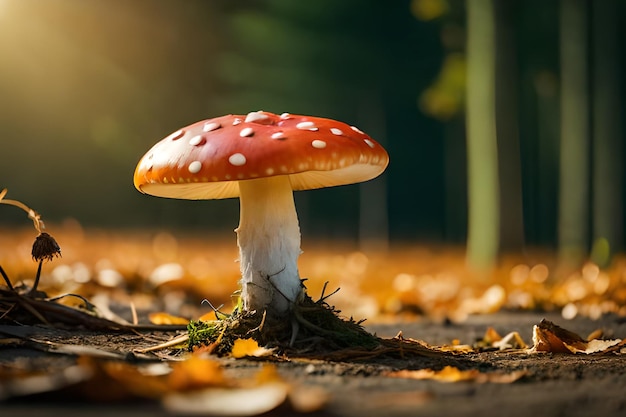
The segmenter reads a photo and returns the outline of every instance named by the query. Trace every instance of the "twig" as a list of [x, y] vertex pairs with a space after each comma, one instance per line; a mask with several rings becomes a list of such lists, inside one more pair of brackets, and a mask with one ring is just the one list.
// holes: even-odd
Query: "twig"
[[6, 296], [6, 298], [20, 305], [40, 321], [47, 324], [54, 319], [59, 320], [65, 323], [78, 323], [90, 328], [123, 331], [146, 330], [169, 331], [184, 330], [188, 327], [184, 325], [127, 324], [120, 323], [107, 319], [89, 314], [71, 307], [56, 303], [49, 300], [35, 298], [21, 295], [17, 292], [0, 290], [0, 296]]
[[37, 272], [35, 277], [35, 281], [32, 288], [30, 289], [29, 293], [31, 294], [35, 293], [40, 279], [43, 261], [43, 259], [40, 259], [39, 262]]
[[[6, 273], [0, 265], [0, 273], [2, 276], [10, 291], [15, 291], [14, 287], [13, 287], [11, 282]], [[0, 197], [1, 199], [1, 194]]]
[[0, 193], [0, 204], [5, 204], [14, 206], [19, 208], [26, 212], [28, 216], [33, 222], [35, 228], [40, 234], [46, 228], [38, 213], [20, 201], [8, 199], [4, 199], [4, 197], [7, 193], [8, 190], [5, 187]]
[[133, 349], [134, 352], [142, 353], [146, 353], [163, 349], [175, 346], [187, 342], [189, 338], [189, 334], [183, 334], [169, 341], [156, 345], [145, 348], [139, 349]]
[[326, 289], [329, 282], [327, 281], [326, 281], [323, 286], [320, 298], [317, 302], [318, 303], [326, 302], [324, 301], [329, 298], [335, 294], [339, 291], [340, 291], [340, 287], [337, 288], [332, 292], [326, 296], [324, 294]]
[[131, 300], [130, 305], [132, 317], [132, 321], [133, 325], [137, 325], [138, 323], [138, 317], [136, 308], [134, 303]]
[[202, 300], [201, 304], [207, 303], [213, 311], [215, 315], [217, 320], [222, 320], [228, 317], [228, 314], [220, 312], [219, 309], [220, 309], [225, 305], [223, 304], [222, 304], [218, 307], [217, 308], [213, 306], [213, 304], [206, 298]]

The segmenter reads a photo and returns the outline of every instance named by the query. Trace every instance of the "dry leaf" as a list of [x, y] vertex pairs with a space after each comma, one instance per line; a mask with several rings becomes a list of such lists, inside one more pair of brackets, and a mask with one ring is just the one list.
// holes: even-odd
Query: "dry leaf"
[[179, 391], [203, 388], [210, 386], [226, 386], [227, 384], [219, 363], [211, 359], [201, 357], [193, 354], [190, 358], [184, 361], [174, 363], [172, 366], [172, 371], [168, 378], [169, 386], [174, 390]]
[[82, 383], [89, 380], [92, 376], [92, 370], [88, 367], [80, 365], [74, 365], [54, 373], [43, 374], [37, 373], [25, 373], [21, 375], [17, 375], [13, 372], [8, 372], [7, 369], [0, 369], [0, 401], [13, 397], [17, 397], [42, 393], [58, 390], [71, 385]]
[[481, 383], [496, 383], [505, 384], [512, 383], [520, 379], [529, 374], [529, 372], [525, 370], [518, 370], [507, 373], [501, 373], [497, 372], [489, 373], [481, 373], [476, 377], [476, 382]]
[[259, 347], [258, 343], [253, 339], [236, 339], [231, 350], [231, 356], [235, 358], [252, 357], [261, 357], [270, 356], [274, 351], [273, 349], [269, 349], [261, 347]]
[[588, 342], [575, 333], [560, 327], [551, 322], [544, 319], [539, 324], [533, 327], [533, 339], [534, 345], [531, 350], [537, 352], [568, 353], [583, 353], [588, 354], [608, 351], [612, 347], [618, 345], [623, 341], [619, 339], [609, 340], [603, 340], [595, 339]]
[[586, 354], [602, 352], [606, 351], [611, 347], [619, 345], [623, 341], [619, 339], [607, 340], [594, 339], [589, 341], [584, 351], [572, 351], [575, 353], [586, 353]]
[[136, 364], [132, 364], [116, 361], [108, 361], [96, 360], [92, 358], [80, 358], [78, 363], [89, 363], [95, 370], [94, 376], [82, 389], [88, 390], [87, 395], [91, 398], [112, 401], [121, 401], [136, 397], [145, 398], [160, 398], [164, 393], [169, 391], [169, 387], [165, 379], [157, 376], [146, 375], [140, 371]]
[[512, 349], [524, 349], [528, 347], [517, 331], [509, 333], [503, 337], [499, 340], [493, 342], [492, 346], [501, 349], [499, 350]]
[[473, 346], [465, 344], [454, 344], [450, 345], [445, 345], [437, 347], [435, 348], [443, 352], [462, 353], [470, 353], [475, 352], [475, 350]]
[[473, 381], [479, 383], [512, 383], [527, 375], [527, 371], [514, 371], [510, 373], [482, 373], [478, 370], [474, 369], [466, 370], [461, 370], [455, 367], [447, 366], [439, 371], [435, 371], [430, 369], [416, 370], [415, 371], [405, 370], [389, 373], [388, 376], [401, 378], [416, 379], [424, 380], [425, 379], [448, 383], [464, 381]]
[[149, 314], [149, 319], [151, 323], [158, 325], [186, 325], [189, 323], [189, 319], [184, 318], [171, 315], [167, 313], [163, 312], [157, 312]]
[[435, 380], [442, 382], [454, 382], [465, 381], [475, 379], [480, 372], [474, 369], [464, 371], [452, 366], [445, 366], [442, 370], [436, 371], [431, 369], [411, 370], [403, 370], [389, 373], [388, 376], [402, 378], [424, 380], [424, 379]]
[[263, 414], [272, 410], [285, 402], [288, 392], [288, 386], [283, 383], [275, 382], [254, 387], [246, 388], [213, 388], [182, 393], [172, 393], [165, 396], [162, 402], [167, 410], [188, 415], [248, 416]]
[[492, 326], [488, 327], [483, 337], [483, 341], [489, 345], [493, 345], [494, 343], [499, 341], [502, 340], [502, 337]]

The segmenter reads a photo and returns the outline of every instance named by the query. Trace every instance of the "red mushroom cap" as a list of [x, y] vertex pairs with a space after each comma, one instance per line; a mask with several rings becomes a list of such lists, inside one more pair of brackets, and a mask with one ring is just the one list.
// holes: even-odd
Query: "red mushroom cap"
[[281, 175], [289, 175], [293, 190], [313, 189], [362, 182], [376, 177], [383, 172], [389, 161], [387, 152], [375, 141], [357, 128], [334, 120], [316, 117], [285, 114], [279, 115], [260, 111], [242, 115], [229, 115], [197, 122], [171, 134], [151, 148], [139, 162], [134, 175], [134, 186], [143, 193], [164, 197], [188, 199], [219, 199], [239, 196], [238, 181]]

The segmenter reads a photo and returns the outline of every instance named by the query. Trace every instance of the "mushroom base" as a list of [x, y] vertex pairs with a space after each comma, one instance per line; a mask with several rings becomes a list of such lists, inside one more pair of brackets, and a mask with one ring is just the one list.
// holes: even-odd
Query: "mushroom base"
[[236, 230], [240, 255], [240, 262], [243, 311], [265, 313], [269, 319], [286, 317], [303, 292], [303, 286], [298, 272], [297, 261], [300, 254], [300, 231], [289, 176], [277, 176], [266, 178], [239, 182], [240, 200], [240, 225]]
[[357, 322], [352, 319], [347, 320], [339, 317], [337, 310], [327, 304], [323, 298], [315, 302], [305, 294], [292, 308], [292, 318], [299, 323], [299, 330], [295, 338], [290, 320], [274, 320], [269, 322], [261, 315], [254, 312], [238, 312], [223, 319], [210, 322], [192, 321], [189, 326], [188, 340], [189, 348], [211, 345], [215, 354], [226, 355], [230, 353], [235, 340], [252, 338], [262, 345], [296, 356], [303, 351], [310, 357], [318, 353], [322, 357], [348, 349], [343, 353], [351, 354], [349, 349], [358, 349], [368, 356], [372, 356], [372, 350], [386, 342], [368, 332]]

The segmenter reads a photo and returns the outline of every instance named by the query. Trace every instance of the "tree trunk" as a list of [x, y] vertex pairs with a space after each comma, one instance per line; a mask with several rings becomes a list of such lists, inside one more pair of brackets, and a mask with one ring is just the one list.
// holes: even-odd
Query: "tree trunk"
[[498, 253], [499, 237], [499, 192], [496, 127], [495, 122], [495, 66], [494, 9], [492, 0], [474, 0], [466, 3], [468, 8], [467, 73], [467, 142], [468, 164], [468, 228], [467, 259], [470, 266], [481, 269], [489, 268], [494, 264]]
[[566, 263], [580, 263], [586, 254], [588, 242], [589, 199], [589, 144], [588, 67], [587, 23], [586, 18], [587, 13], [586, 0], [562, 0], [560, 13], [561, 112], [560, 122], [561, 148], [559, 204], [559, 258]]

